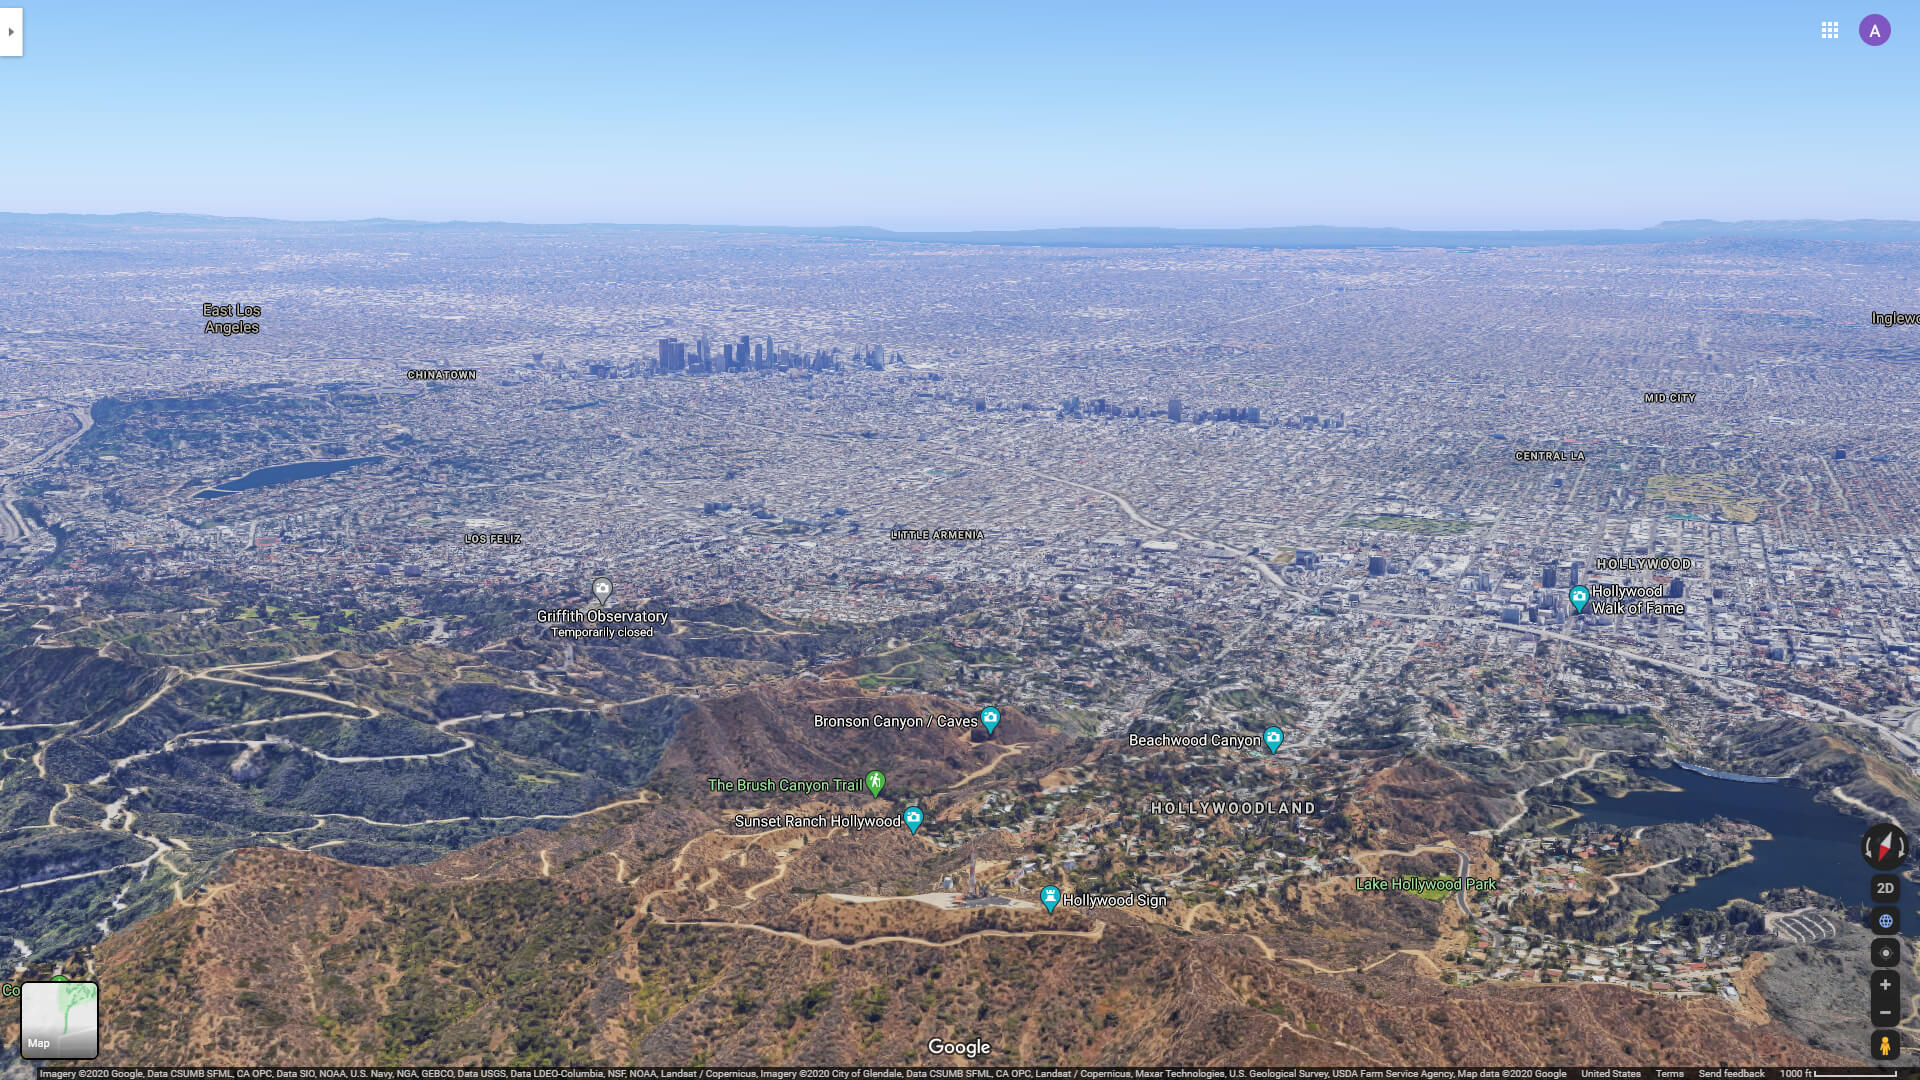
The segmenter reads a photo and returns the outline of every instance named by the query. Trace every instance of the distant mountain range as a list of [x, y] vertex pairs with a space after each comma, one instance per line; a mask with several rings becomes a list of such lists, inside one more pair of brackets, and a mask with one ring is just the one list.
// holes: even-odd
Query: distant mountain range
[[1192, 229], [1127, 226], [933, 232], [897, 231], [865, 226], [739, 226], [588, 223], [547, 225], [501, 222], [429, 222], [382, 219], [350, 221], [302, 221], [164, 213], [135, 213], [104, 215], [0, 213], [0, 231], [113, 227], [210, 230], [288, 227], [350, 231], [476, 230], [538, 233], [590, 230], [663, 231], [772, 234], [888, 242], [987, 245], [1139, 248], [1144, 247], [1346, 248], [1367, 247], [1493, 247], [1670, 243], [1720, 238], [1809, 241], [1920, 242], [1920, 222], [1901, 220], [1776, 220], [1725, 222], [1701, 219], [1664, 222], [1642, 229], [1492, 230], [1431, 230], [1316, 225], [1233, 229]]
[[1643, 229], [1473, 231], [1327, 226], [1298, 226], [1238, 229], [1183, 229], [1140, 227], [1095, 227], [1006, 231], [932, 232], [902, 232], [856, 227], [816, 229], [786, 228], [771, 231], [855, 239], [963, 244], [1105, 247], [1179, 247], [1194, 246], [1280, 248], [1415, 247], [1485, 247], [1638, 244], [1724, 238], [1843, 241], [1920, 241], [1920, 222], [1881, 220], [1827, 221], [1814, 220], [1726, 222], [1695, 220], [1667, 222]]

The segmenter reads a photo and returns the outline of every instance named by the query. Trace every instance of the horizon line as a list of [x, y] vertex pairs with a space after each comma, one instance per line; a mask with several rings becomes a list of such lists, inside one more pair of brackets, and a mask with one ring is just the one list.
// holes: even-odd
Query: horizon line
[[1730, 221], [1703, 218], [1668, 220], [1640, 227], [1495, 229], [1325, 225], [1198, 227], [1150, 225], [1109, 225], [933, 230], [898, 230], [866, 225], [758, 225], [592, 221], [570, 222], [524, 222], [501, 219], [283, 218], [158, 211], [99, 213], [0, 211], [0, 225], [112, 226], [117, 225], [262, 227], [285, 226], [353, 228], [634, 230], [806, 236], [879, 242], [1102, 247], [1218, 246], [1241, 247], [1434, 247], [1596, 245], [1674, 242], [1719, 239], [1879, 242], [1920, 242], [1920, 221], [1905, 219], [1753, 219]]

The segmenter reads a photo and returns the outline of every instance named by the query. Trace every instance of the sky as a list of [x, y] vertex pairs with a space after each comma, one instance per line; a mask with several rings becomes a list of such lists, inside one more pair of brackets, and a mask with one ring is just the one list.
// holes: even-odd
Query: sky
[[[1920, 144], [1910, 129], [1920, 86], [1920, 3], [1872, 8], [1735, 2], [1491, 5], [1240, 2], [801, 3], [425, 3], [123, 3], [112, 0], [6, 0], [25, 6], [25, 56], [0, 59], [0, 211], [105, 213], [147, 210], [308, 219], [389, 218], [971, 229], [1117, 225], [1244, 227], [1320, 224], [1452, 229], [1638, 227], [1673, 218], [1920, 218]], [[1871, 10], [1891, 20], [1888, 44], [1864, 46], [1856, 27]], [[1819, 39], [1824, 19], [1841, 22], [1840, 41]]]

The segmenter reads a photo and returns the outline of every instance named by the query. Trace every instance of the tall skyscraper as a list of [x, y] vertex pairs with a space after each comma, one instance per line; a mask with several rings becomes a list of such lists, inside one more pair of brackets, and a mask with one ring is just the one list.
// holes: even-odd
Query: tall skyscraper
[[656, 370], [663, 373], [681, 370], [685, 364], [685, 345], [672, 336], [658, 340], [659, 353], [656, 363]]

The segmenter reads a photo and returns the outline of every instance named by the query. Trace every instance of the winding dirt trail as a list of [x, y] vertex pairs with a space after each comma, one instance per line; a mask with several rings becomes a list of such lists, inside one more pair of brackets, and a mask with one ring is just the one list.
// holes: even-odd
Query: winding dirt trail
[[[1357, 852], [1353, 857], [1355, 862], [1370, 873], [1377, 871], [1377, 859], [1386, 856], [1409, 857], [1427, 853], [1441, 853], [1453, 855], [1461, 854], [1458, 849], [1449, 845], [1425, 844], [1410, 850], [1390, 849], [1382, 849]], [[1376, 859], [1375, 863], [1370, 866], [1363, 861], [1371, 858]]]
[[1676, 856], [1634, 871], [1606, 875], [1606, 879], [1610, 885], [1610, 890], [1607, 895], [1609, 898], [1618, 894], [1620, 890], [1619, 881], [1628, 878], [1638, 877], [1652, 871], [1680, 861], [1681, 856]]
[[1189, 907], [1184, 914], [1180, 924], [1180, 930], [1191, 932], [1195, 921], [1202, 911], [1211, 911], [1216, 916], [1220, 914], [1218, 907], [1210, 900], [1197, 905]]
[[352, 821], [371, 826], [395, 828], [412, 828], [439, 825], [464, 823], [472, 821], [497, 822], [533, 820], [573, 820], [632, 805], [651, 805], [659, 800], [651, 791], [642, 790], [635, 797], [603, 804], [586, 810], [563, 814], [509, 815], [484, 815], [476, 818], [462, 817], [438, 819], [425, 819], [414, 822], [387, 822], [350, 814], [315, 812], [311, 814], [316, 820], [336, 819]]
[[[125, 869], [141, 870], [172, 852], [174, 848], [161, 838], [145, 834], [135, 834], [137, 838], [153, 846], [153, 852], [140, 861], [117, 864], [113, 866], [46, 879], [31, 881], [0, 889], [0, 895], [20, 892], [58, 883], [99, 877]], [[172, 870], [171, 865], [162, 863]]]
[[993, 761], [955, 781], [943, 794], [965, 786], [973, 781], [989, 774], [1005, 761], [1024, 752], [1031, 744], [1009, 744]]
[[1894, 820], [1892, 816], [1846, 793], [1838, 785], [1828, 791], [1837, 801], [1865, 813], [1875, 820]]
[[1600, 757], [1613, 753], [1623, 753], [1624, 751], [1608, 749], [1590, 752], [1585, 763], [1556, 776], [1544, 779], [1516, 792], [1514, 796], [1520, 803], [1520, 810], [1496, 828], [1489, 830], [1476, 830], [1474, 835], [1497, 836], [1504, 833], [1520, 822], [1529, 811], [1526, 795], [1535, 788], [1562, 780], [1594, 768]]
[[[738, 856], [743, 866], [747, 849], [734, 846], [745, 840], [750, 848], [759, 838], [791, 830], [780, 828], [744, 835], [732, 834], [723, 829], [711, 830], [692, 837], [677, 851], [667, 867], [670, 884], [642, 896], [628, 930], [649, 919], [668, 925], [705, 926], [719, 928], [749, 929], [823, 947], [849, 948], [888, 942], [898, 942], [944, 948], [973, 937], [984, 936], [1028, 937], [1039, 936], [1065, 936], [1098, 939], [1107, 924], [1098, 922], [1094, 931], [980, 931], [943, 943], [896, 935], [878, 937], [851, 944], [832, 939], [810, 939], [796, 932], [776, 930], [759, 924], [732, 920], [663, 920], [651, 915], [651, 903], [667, 894], [705, 891], [718, 881], [718, 874], [711, 866], [705, 880], [689, 889], [690, 875], [683, 873], [687, 854], [697, 844], [715, 836], [728, 847], [717, 856], [715, 861]], [[953, 782], [939, 793], [954, 792], [992, 773], [997, 767], [1027, 750], [1032, 743], [1003, 745], [993, 760]], [[772, 874], [747, 887], [735, 909], [744, 908], [758, 900], [763, 891], [786, 878], [791, 862], [782, 856]], [[719, 907], [718, 897], [708, 894], [705, 910], [712, 911]], [[825, 840], [845, 832], [836, 826], [818, 839]], [[622, 860], [618, 877], [624, 880], [628, 874]], [[933, 844], [928, 836], [917, 837], [922, 843]]]
[[780, 930], [749, 922], [711, 920], [661, 920], [654, 920], [663, 926], [696, 926], [712, 928], [749, 930], [794, 941], [808, 946], [849, 950], [884, 944], [908, 944], [940, 949], [951, 948], [975, 939], [991, 937], [1030, 939], [1041, 937], [1063, 937], [1099, 941], [1108, 925], [1105, 921], [1097, 921], [1091, 931], [1048, 930], [1014, 931], [987, 929], [970, 932], [944, 942], [938, 942], [916, 936], [884, 935], [848, 942], [832, 939], [812, 938], [794, 931]]
[[1365, 973], [1390, 961], [1395, 957], [1401, 955], [1411, 956], [1424, 962], [1438, 974], [1443, 970], [1426, 952], [1410, 949], [1396, 949], [1384, 956], [1367, 964], [1336, 969], [1327, 968], [1307, 959], [1295, 957], [1285, 958], [1286, 962], [1299, 964], [1308, 968], [1319, 974], [1334, 974]]

